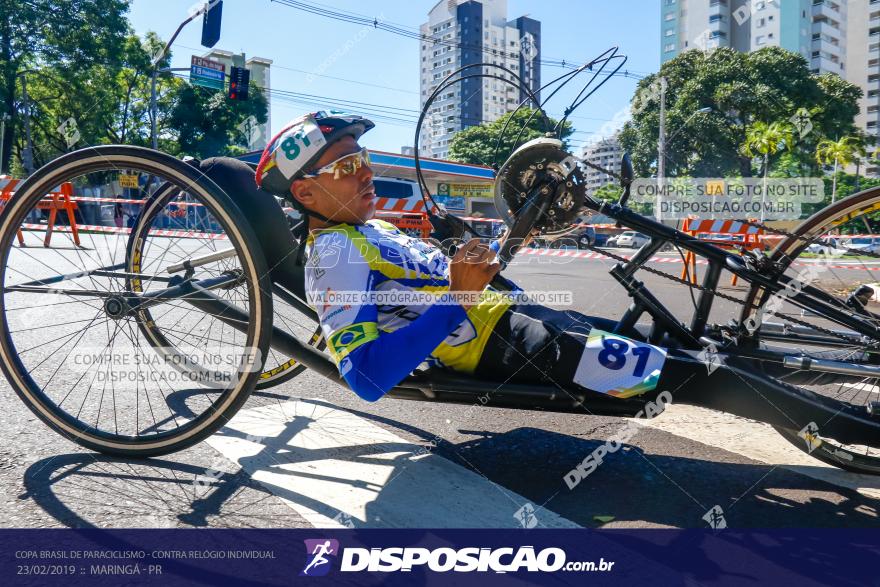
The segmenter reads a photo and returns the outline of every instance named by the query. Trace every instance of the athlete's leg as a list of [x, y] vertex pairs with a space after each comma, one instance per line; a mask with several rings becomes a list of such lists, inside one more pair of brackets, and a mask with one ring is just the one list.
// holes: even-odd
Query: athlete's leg
[[[475, 375], [500, 381], [542, 383], [563, 388], [579, 387], [605, 393], [621, 391], [608, 389], [619, 381], [621, 388], [636, 391], [659, 386], [677, 388], [695, 374], [695, 366], [669, 357], [664, 359], [662, 349], [639, 342], [637, 332], [627, 332], [628, 338], [614, 337], [608, 339], [607, 348], [601, 346], [585, 352], [591, 331], [598, 330], [611, 333], [616, 323], [607, 319], [587, 316], [573, 311], [563, 311], [536, 305], [518, 305], [511, 308], [499, 321], [490, 337], [476, 370]], [[660, 382], [650, 376], [660, 370]]]

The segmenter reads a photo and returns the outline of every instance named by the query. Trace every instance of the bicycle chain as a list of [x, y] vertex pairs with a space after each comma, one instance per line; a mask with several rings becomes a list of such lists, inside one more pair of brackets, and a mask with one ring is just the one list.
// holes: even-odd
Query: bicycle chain
[[[754, 309], [759, 309], [760, 306], [721, 292], [716, 289], [703, 286], [643, 264], [640, 269], [702, 292], [706, 292], [723, 299]], [[770, 227], [763, 223], [746, 220], [743, 224], [761, 229], [767, 232], [801, 240], [808, 244], [818, 244], [827, 245], [820, 237], [809, 238], [794, 234], [781, 229]], [[863, 341], [786, 315], [780, 317], [784, 320], [856, 344], [863, 344]], [[630, 260], [605, 250], [600, 249], [588, 243], [586, 248], [622, 263], [626, 263]], [[621, 175], [589, 161], [581, 160], [582, 163], [591, 168], [604, 173], [620, 181], [622, 179]], [[834, 248], [847, 252], [880, 259], [880, 254], [841, 247]]]
[[[754, 309], [759, 309], [760, 306], [722, 292], [714, 288], [706, 287], [646, 265], [642, 265], [640, 269], [702, 292], [706, 292], [723, 299]], [[778, 315], [782, 319], [797, 325], [803, 326], [824, 334], [832, 336], [851, 343], [862, 345], [863, 341], [799, 319], [786, 315]], [[586, 248], [622, 263], [628, 263], [629, 259], [588, 244]], [[799, 238], [795, 235], [789, 235]]]

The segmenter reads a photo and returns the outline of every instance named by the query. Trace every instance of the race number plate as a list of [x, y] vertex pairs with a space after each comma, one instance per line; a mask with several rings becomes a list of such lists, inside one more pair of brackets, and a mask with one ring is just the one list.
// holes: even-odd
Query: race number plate
[[666, 351], [659, 347], [629, 339], [623, 336], [593, 329], [590, 333], [574, 377], [574, 382], [589, 389], [617, 397], [626, 398], [641, 394], [656, 388], [662, 368], [666, 359]]

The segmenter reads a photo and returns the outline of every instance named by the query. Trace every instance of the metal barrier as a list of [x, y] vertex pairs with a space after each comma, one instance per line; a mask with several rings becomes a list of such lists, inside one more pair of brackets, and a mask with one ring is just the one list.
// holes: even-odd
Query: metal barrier
[[[701, 241], [725, 248], [740, 248], [744, 250], [752, 250], [761, 248], [764, 230], [743, 222], [734, 220], [708, 220], [696, 218], [686, 218], [683, 225], [682, 231], [696, 237], [701, 234], [732, 236], [740, 238], [728, 239], [706, 238]], [[681, 279], [689, 279], [691, 283], [697, 284], [696, 259], [694, 252], [686, 251], [685, 260], [681, 275]], [[732, 286], [737, 284], [737, 276], [733, 275], [731, 279]], [[756, 222], [750, 218], [749, 222]]]

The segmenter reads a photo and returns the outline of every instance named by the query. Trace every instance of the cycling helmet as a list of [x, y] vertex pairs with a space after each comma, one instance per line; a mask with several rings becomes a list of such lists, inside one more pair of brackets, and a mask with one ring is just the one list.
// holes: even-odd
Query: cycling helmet
[[363, 134], [374, 127], [374, 123], [360, 116], [332, 110], [307, 114], [289, 123], [277, 134], [271, 140], [263, 152], [255, 174], [257, 186], [278, 196], [288, 196], [292, 182], [299, 178], [315, 164], [330, 145], [345, 136], [352, 136], [357, 140]]

